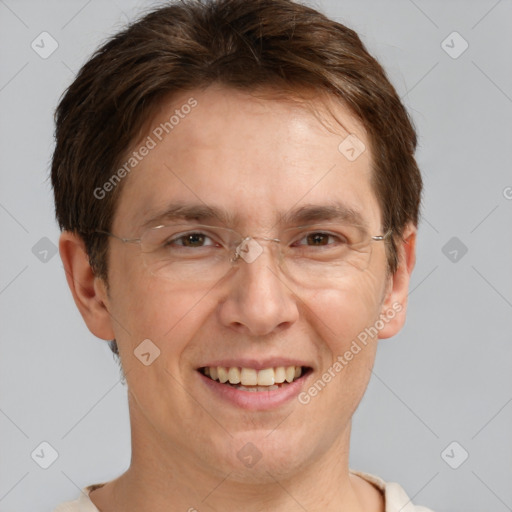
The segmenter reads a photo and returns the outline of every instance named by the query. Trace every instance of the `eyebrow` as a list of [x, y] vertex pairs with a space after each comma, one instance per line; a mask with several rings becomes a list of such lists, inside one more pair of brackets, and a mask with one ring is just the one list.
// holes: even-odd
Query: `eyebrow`
[[[321, 221], [336, 221], [352, 224], [366, 231], [369, 225], [360, 212], [339, 202], [332, 202], [325, 205], [309, 204], [284, 212], [279, 212], [277, 224], [282, 225], [298, 225]], [[163, 212], [156, 214], [142, 224], [141, 228], [152, 227], [170, 221], [180, 220], [187, 221], [198, 221], [204, 223], [215, 221], [226, 226], [235, 226], [240, 225], [241, 217], [237, 214], [231, 213], [224, 209], [204, 204], [170, 203]]]

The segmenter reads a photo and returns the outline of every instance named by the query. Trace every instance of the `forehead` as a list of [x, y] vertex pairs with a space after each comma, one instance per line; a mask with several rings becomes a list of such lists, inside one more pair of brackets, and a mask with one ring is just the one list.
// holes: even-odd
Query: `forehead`
[[113, 227], [123, 231], [139, 226], [166, 208], [167, 204], [201, 204], [223, 210], [239, 222], [249, 222], [264, 225], [274, 224], [277, 218], [286, 218], [286, 212], [307, 205], [343, 204], [349, 210], [360, 213], [369, 224], [380, 223], [380, 214], [371, 184], [371, 153], [365, 131], [361, 123], [342, 105], [321, 97], [298, 103], [287, 98], [271, 98], [268, 94], [258, 95], [212, 85], [204, 90], [191, 90], [160, 104], [146, 132], [130, 151], [139, 153], [137, 163], [126, 177], [116, 210]]

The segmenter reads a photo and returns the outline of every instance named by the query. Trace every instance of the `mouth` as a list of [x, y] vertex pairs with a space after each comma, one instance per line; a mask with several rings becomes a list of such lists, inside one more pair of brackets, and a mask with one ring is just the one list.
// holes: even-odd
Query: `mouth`
[[206, 366], [198, 369], [199, 373], [213, 381], [242, 391], [257, 392], [267, 392], [281, 389], [303, 379], [312, 372], [312, 368], [307, 366], [285, 366], [271, 367], [259, 370], [254, 368], [240, 367]]

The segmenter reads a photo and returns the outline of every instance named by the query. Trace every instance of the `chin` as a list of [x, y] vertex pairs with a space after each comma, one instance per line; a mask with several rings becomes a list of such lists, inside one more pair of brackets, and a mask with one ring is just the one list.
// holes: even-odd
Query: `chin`
[[311, 436], [304, 436], [304, 440], [297, 436], [297, 430], [293, 436], [286, 429], [280, 431], [276, 424], [277, 428], [246, 432], [235, 434], [222, 449], [223, 453], [212, 454], [216, 469], [221, 471], [224, 475], [229, 474], [229, 479], [240, 483], [265, 484], [275, 484], [276, 479], [285, 479], [306, 467], [314, 449], [307, 450], [306, 438], [310, 443], [315, 443]]

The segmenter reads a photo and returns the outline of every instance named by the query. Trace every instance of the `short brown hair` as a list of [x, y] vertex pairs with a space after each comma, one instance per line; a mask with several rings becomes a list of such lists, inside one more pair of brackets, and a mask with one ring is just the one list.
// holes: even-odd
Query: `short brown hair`
[[[253, 90], [264, 87], [279, 91], [304, 89], [333, 96], [349, 108], [363, 123], [371, 143], [373, 167], [373, 184], [382, 212], [384, 230], [392, 229], [395, 238], [400, 236], [408, 222], [418, 223], [422, 181], [414, 156], [417, 141], [415, 131], [404, 107], [381, 66], [368, 52], [354, 31], [309, 7], [287, 0], [184, 0], [154, 10], [107, 41], [82, 68], [62, 99], [56, 111], [56, 142], [51, 173], [55, 197], [56, 215], [61, 229], [75, 232], [83, 238], [92, 268], [97, 275], [107, 280], [107, 239], [94, 230], [110, 231], [122, 182], [100, 200], [93, 193], [111, 177], [142, 132], [159, 103], [176, 93], [216, 83], [243, 90]], [[393, 273], [397, 267], [396, 243], [394, 237], [388, 247], [389, 270]]]

